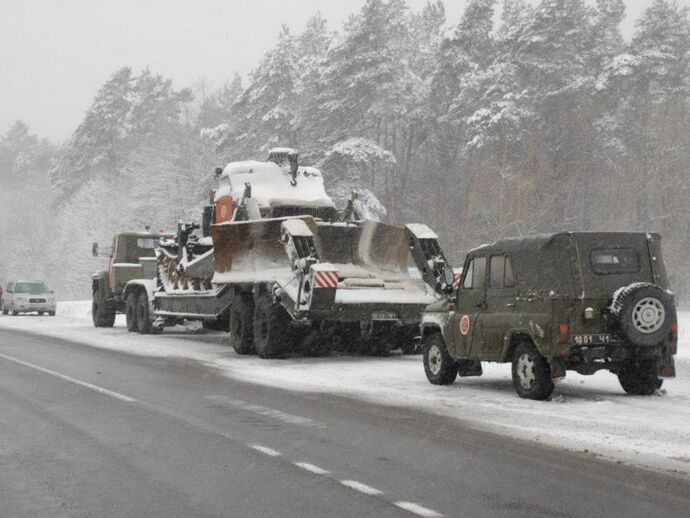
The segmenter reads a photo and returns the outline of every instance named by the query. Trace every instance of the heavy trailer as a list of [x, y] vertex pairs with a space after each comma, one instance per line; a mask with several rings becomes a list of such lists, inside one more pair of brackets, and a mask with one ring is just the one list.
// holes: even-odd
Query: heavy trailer
[[218, 186], [205, 210], [202, 224], [180, 223], [175, 237], [161, 240], [156, 250], [157, 272], [156, 278], [129, 280], [124, 290], [128, 330], [149, 333], [185, 320], [201, 320], [207, 327], [228, 328], [231, 346], [240, 354], [255, 353], [264, 358], [280, 357], [295, 352], [319, 353], [339, 349], [384, 355], [399, 347], [407, 354], [415, 351], [421, 313], [427, 305], [437, 300], [452, 280], [442, 278], [447, 262], [435, 235], [426, 225], [414, 224], [400, 227], [358, 218], [357, 200], [353, 198], [341, 214], [325, 191], [321, 173], [316, 168], [298, 166], [297, 153], [289, 149], [272, 150], [267, 161], [234, 162], [216, 171]]

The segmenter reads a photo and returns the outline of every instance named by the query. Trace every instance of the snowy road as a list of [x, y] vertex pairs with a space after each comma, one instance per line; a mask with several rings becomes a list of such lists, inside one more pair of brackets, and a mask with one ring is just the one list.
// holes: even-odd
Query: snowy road
[[145, 337], [127, 333], [119, 316], [116, 328], [95, 330], [91, 327], [88, 302], [73, 302], [60, 304], [58, 317], [0, 317], [0, 328], [14, 329], [71, 340], [92, 347], [151, 357], [194, 360], [212, 368], [219, 374], [235, 380], [306, 393], [342, 396], [391, 407], [425, 412], [449, 418], [479, 431], [488, 431], [630, 464], [640, 465], [687, 478], [690, 471], [690, 313], [681, 313], [679, 354], [677, 358], [678, 378], [667, 381], [655, 397], [634, 397], [625, 395], [614, 376], [604, 371], [590, 377], [569, 373], [567, 379], [559, 383], [554, 398], [548, 402], [521, 401], [513, 392], [508, 365], [485, 365], [485, 374], [480, 378], [460, 379], [450, 387], [431, 386], [426, 380], [419, 357], [363, 358], [352, 357], [304, 358], [270, 361], [238, 356], [225, 345], [225, 334], [218, 333], [167, 332], [161, 336]]
[[[455, 418], [423, 414], [413, 408], [393, 408], [326, 393], [290, 392], [226, 377], [223, 372], [173, 354], [168, 357], [140, 357], [56, 339], [0, 330], [0, 484], [2, 516], [294, 516], [305, 517], [388, 516], [407, 517], [464, 516], [684, 516], [690, 503], [687, 480], [593, 459], [583, 453], [568, 453], [471, 429]], [[201, 346], [196, 354], [209, 354], [215, 346]], [[183, 345], [169, 336], [171, 349]]]

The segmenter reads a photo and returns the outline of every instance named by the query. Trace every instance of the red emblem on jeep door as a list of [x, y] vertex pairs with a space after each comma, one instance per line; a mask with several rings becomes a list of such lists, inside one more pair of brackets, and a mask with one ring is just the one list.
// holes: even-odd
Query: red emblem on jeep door
[[470, 317], [467, 315], [463, 315], [460, 321], [460, 331], [463, 336], [467, 335], [470, 329]]

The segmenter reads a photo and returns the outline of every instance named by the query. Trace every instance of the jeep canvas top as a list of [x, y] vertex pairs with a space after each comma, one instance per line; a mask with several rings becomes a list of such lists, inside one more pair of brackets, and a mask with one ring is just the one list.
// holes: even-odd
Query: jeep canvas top
[[481, 361], [513, 362], [514, 385], [520, 396], [541, 399], [548, 397], [553, 389], [553, 379], [562, 378], [569, 369], [588, 375], [604, 368], [617, 374], [624, 391], [635, 394], [650, 394], [661, 386], [661, 378], [675, 375], [673, 358], [677, 345], [677, 326], [674, 300], [669, 288], [661, 252], [661, 237], [657, 234], [612, 232], [565, 232], [505, 239], [471, 250], [465, 262], [463, 283], [444, 301], [428, 307], [422, 322], [425, 370], [432, 383], [450, 383], [458, 375], [481, 375]]

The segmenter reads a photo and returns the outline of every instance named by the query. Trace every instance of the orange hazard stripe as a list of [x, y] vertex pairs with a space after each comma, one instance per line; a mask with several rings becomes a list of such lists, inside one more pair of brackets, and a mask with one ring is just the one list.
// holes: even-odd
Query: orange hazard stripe
[[336, 272], [318, 271], [314, 273], [314, 278], [313, 282], [314, 288], [337, 288], [338, 280], [338, 273]]

